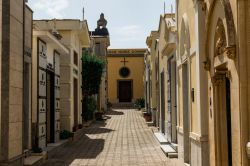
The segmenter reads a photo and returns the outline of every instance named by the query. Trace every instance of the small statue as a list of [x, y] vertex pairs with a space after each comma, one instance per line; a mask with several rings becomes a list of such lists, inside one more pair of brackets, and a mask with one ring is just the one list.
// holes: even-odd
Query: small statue
[[104, 18], [104, 14], [102, 13], [101, 12], [100, 18], [97, 22], [97, 27], [98, 29], [102, 28], [106, 28], [107, 22], [108, 21]]
[[217, 38], [216, 45], [216, 55], [221, 55], [224, 51], [225, 53], [226, 41], [225, 32], [224, 27], [222, 21], [221, 21], [219, 22], [218, 23], [218, 24], [216, 28], [216, 34]]

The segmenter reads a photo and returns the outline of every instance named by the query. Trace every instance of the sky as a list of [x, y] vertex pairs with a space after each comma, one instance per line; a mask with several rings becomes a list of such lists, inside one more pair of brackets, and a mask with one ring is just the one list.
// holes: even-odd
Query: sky
[[[164, 0], [29, 0], [28, 4], [34, 12], [34, 19], [51, 19], [55, 18], [62, 19], [83, 19], [83, 6], [85, 11], [84, 18], [88, 21], [88, 25], [90, 30], [94, 30], [97, 25], [97, 21], [99, 18], [101, 13], [105, 13], [105, 17], [108, 22], [107, 27], [109, 31], [111, 44], [109, 48], [146, 48], [146, 37], [149, 36], [152, 30], [158, 30], [160, 15], [164, 13]], [[175, 10], [175, 0], [165, 0], [166, 8], [166, 13], [171, 12], [171, 5], [173, 5], [173, 10]]]

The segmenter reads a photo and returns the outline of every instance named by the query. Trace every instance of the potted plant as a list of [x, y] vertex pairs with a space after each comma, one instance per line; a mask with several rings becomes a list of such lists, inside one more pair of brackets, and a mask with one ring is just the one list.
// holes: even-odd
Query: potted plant
[[79, 124], [78, 127], [78, 129], [82, 129], [83, 125], [81, 124]]
[[96, 111], [95, 114], [95, 118], [98, 122], [99, 121], [103, 120], [103, 112], [99, 111]]
[[144, 98], [140, 98], [136, 100], [135, 105], [139, 110], [140, 110], [145, 107], [145, 102]]
[[152, 117], [151, 113], [144, 113], [143, 115], [144, 119], [148, 122], [152, 121]]
[[74, 133], [71, 132], [66, 130], [64, 130], [60, 132], [60, 139], [65, 140], [63, 139], [73, 138], [74, 137]]

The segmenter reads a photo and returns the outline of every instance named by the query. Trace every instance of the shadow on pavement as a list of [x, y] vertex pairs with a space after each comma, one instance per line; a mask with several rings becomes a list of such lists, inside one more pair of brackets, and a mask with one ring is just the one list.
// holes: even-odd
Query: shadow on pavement
[[77, 140], [73, 140], [75, 141], [70, 142], [64, 146], [59, 148], [57, 151], [50, 155], [49, 160], [44, 163], [43, 166], [64, 166], [69, 165], [74, 161], [78, 159], [93, 159], [97, 157], [103, 150], [105, 141], [104, 139], [92, 139], [87, 136], [84, 134]]
[[95, 128], [93, 131], [93, 128], [89, 128], [85, 130], [84, 133], [87, 134], [97, 134], [108, 133], [114, 131], [114, 130], [106, 128]]
[[111, 110], [107, 111], [106, 115], [124, 115], [124, 113], [119, 111], [115, 109], [109, 109]]
[[95, 121], [91, 126], [87, 128], [83, 128], [77, 135], [74, 139], [74, 140], [69, 142], [65, 145], [61, 147], [60, 147], [55, 151], [53, 153], [49, 154], [49, 159], [42, 165], [45, 166], [67, 166], [82, 159], [94, 159], [102, 152], [104, 148], [105, 140], [101, 138], [98, 138], [98, 134], [96, 139], [92, 139], [90, 138], [92, 134], [96, 134], [107, 133], [114, 131], [114, 130], [106, 128], [105, 129], [106, 123], [105, 121]]

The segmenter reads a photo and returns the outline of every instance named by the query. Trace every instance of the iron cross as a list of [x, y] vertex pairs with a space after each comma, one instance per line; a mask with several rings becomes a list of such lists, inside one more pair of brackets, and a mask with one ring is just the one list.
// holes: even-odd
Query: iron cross
[[120, 62], [124, 63], [124, 67], [126, 64], [126, 62], [129, 62], [125, 60], [125, 56], [123, 61]]

